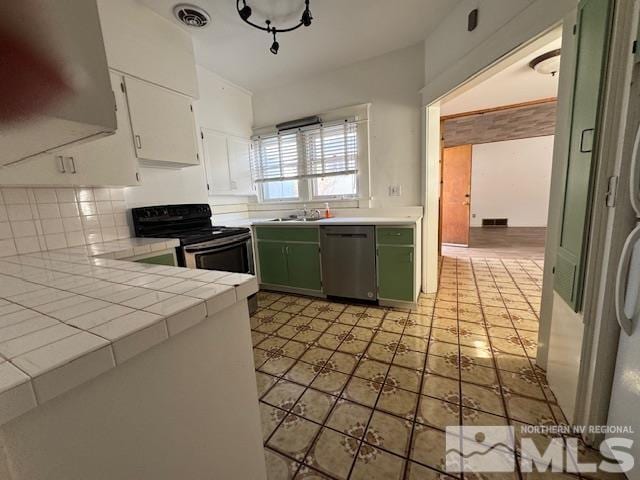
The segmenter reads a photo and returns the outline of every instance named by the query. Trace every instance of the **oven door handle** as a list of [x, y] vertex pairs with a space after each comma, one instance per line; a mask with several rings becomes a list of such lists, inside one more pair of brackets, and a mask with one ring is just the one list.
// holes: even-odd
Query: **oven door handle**
[[241, 242], [235, 242], [231, 244], [228, 244], [210, 247], [196, 247], [194, 248], [184, 247], [184, 252], [193, 255], [197, 255], [222, 252], [229, 250], [232, 250], [236, 248], [241, 245], [246, 243], [246, 240]]
[[206, 243], [198, 246], [198, 244], [189, 246], [188, 245], [183, 247], [184, 252], [192, 254], [199, 253], [208, 253], [218, 251], [223, 251], [231, 247], [235, 247], [240, 246], [246, 244], [251, 241], [251, 236], [247, 235], [239, 238], [235, 238], [229, 242], [223, 242], [221, 238], [216, 244]]

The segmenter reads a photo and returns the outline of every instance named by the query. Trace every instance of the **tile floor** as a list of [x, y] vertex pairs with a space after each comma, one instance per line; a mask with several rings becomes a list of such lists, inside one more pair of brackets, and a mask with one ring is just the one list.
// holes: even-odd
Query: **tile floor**
[[[323, 301], [307, 297], [260, 292], [259, 309], [251, 320], [255, 362], [269, 479], [421, 479], [444, 478], [444, 429], [446, 425], [491, 425], [558, 424], [566, 421], [545, 379], [544, 372], [535, 366], [537, 331], [542, 278], [542, 262], [529, 259], [442, 258], [440, 288], [437, 295], [422, 295], [415, 310], [389, 309]], [[482, 478], [526, 478], [518, 473]]]

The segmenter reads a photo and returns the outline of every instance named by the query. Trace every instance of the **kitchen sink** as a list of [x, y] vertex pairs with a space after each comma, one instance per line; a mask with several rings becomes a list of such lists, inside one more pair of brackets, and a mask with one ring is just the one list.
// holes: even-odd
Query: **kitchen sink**
[[278, 222], [287, 222], [291, 221], [308, 222], [312, 222], [320, 220], [322, 218], [310, 217], [287, 217], [283, 218], [277, 218], [269, 220], [269, 221]]

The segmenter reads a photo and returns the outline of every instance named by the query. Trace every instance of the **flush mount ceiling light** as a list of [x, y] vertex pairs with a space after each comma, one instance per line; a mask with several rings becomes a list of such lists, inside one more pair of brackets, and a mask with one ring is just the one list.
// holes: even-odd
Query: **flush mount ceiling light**
[[561, 49], [556, 49], [545, 53], [535, 58], [529, 63], [529, 67], [538, 73], [545, 75], [555, 76], [559, 70]]
[[237, 8], [240, 18], [246, 23], [253, 27], [273, 35], [273, 42], [270, 48], [270, 52], [274, 54], [274, 55], [278, 53], [280, 46], [276, 38], [276, 34], [289, 32], [297, 29], [302, 26], [307, 27], [311, 25], [313, 17], [312, 17], [309, 6], [310, 0], [304, 0], [305, 8], [298, 24], [294, 26], [286, 28], [277, 28], [271, 25], [271, 20], [267, 19], [265, 21], [266, 27], [257, 24], [248, 19], [252, 16], [252, 9], [246, 2], [246, 0], [237, 0]]
[[176, 18], [186, 25], [190, 27], [200, 28], [206, 26], [210, 21], [210, 15], [203, 9], [194, 5], [188, 4], [179, 4], [174, 7], [173, 11]]

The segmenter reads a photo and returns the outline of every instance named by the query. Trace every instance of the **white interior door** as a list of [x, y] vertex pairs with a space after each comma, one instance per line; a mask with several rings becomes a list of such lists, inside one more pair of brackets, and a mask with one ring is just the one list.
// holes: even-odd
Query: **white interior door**
[[168, 167], [173, 166], [185, 166], [198, 164], [196, 136], [194, 118], [191, 106], [191, 98], [152, 84], [132, 78], [126, 77], [125, 81], [126, 85], [127, 97], [137, 156], [141, 160]]

